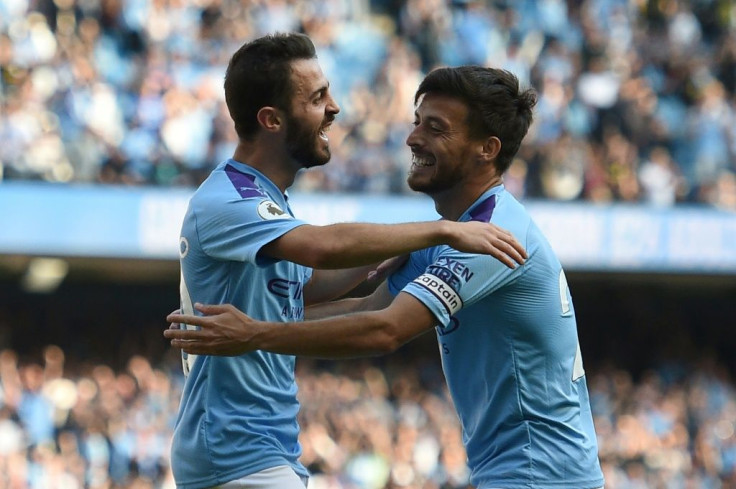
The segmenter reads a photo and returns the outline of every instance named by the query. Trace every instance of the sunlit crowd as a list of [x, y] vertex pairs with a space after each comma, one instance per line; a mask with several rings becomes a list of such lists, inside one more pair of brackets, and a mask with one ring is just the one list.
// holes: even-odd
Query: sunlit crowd
[[[121, 369], [71, 358], [58, 346], [47, 346], [38, 360], [24, 359], [10, 348], [0, 352], [0, 489], [71, 489], [92, 488], [173, 489], [169, 458], [170, 441], [183, 381], [179, 358], [173, 350], [155, 360], [134, 354]], [[404, 354], [378, 359], [325, 362], [301, 359], [297, 362], [304, 464], [311, 470], [310, 489], [457, 489], [467, 487], [468, 478], [461, 432], [436, 359], [430, 354], [413, 354], [410, 358]], [[671, 363], [647, 371], [635, 380], [628, 371], [604, 367], [587, 375], [607, 489], [679, 488], [722, 489], [736, 486], [736, 391], [727, 371], [708, 361], [695, 365]]]
[[307, 192], [405, 193], [409, 153], [404, 143], [413, 119], [413, 93], [426, 72], [439, 65], [480, 64], [506, 68], [540, 93], [536, 121], [506, 179], [506, 186], [520, 198], [607, 202], [637, 202], [669, 207], [677, 203], [699, 203], [736, 210], [736, 4], [729, 0], [585, 0], [581, 1], [367, 0], [5, 0], [0, 3], [0, 173], [3, 179], [169, 186], [196, 186], [214, 165], [231, 155], [236, 139], [224, 101], [222, 81], [229, 56], [246, 40], [274, 31], [302, 31], [315, 41], [321, 63], [342, 110], [330, 134], [334, 157], [327, 167], [302, 173], [294, 189]]

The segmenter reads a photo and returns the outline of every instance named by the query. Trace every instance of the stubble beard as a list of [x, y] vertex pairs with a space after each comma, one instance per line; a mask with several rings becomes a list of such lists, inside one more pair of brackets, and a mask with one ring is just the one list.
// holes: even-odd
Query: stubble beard
[[431, 196], [432, 195], [442, 192], [451, 186], [452, 182], [443, 181], [442, 179], [434, 175], [428, 179], [419, 180], [415, 178], [410, 174], [407, 178], [407, 183], [410, 189], [414, 191], [423, 193]]
[[310, 168], [325, 165], [331, 159], [331, 152], [328, 144], [323, 152], [317, 146], [318, 142], [323, 140], [319, 139], [318, 131], [310, 131], [304, 128], [304, 125], [289, 116], [287, 121], [286, 147], [288, 154], [304, 168]]

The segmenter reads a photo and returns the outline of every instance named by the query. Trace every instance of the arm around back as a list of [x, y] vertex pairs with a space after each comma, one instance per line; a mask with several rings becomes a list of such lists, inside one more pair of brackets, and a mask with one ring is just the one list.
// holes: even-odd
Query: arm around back
[[273, 258], [290, 261], [318, 269], [338, 269], [355, 267], [375, 263], [390, 257], [445, 242], [449, 234], [446, 223], [431, 223], [427, 222], [396, 225], [357, 223], [343, 223], [324, 226], [302, 225], [267, 244], [261, 249], [261, 253]]
[[255, 339], [259, 349], [279, 353], [322, 358], [344, 358], [380, 355], [393, 352], [416, 337], [433, 328], [439, 322], [426, 306], [413, 296], [402, 292], [397, 295], [388, 307], [375, 311], [360, 312], [313, 321], [309, 321], [290, 327], [289, 331], [276, 325], [262, 331], [261, 336]]
[[287, 260], [317, 269], [332, 269], [351, 268], [378, 262], [391, 257], [440, 244], [447, 244], [460, 251], [492, 255], [513, 269], [513, 262], [523, 263], [526, 254], [523, 248], [510, 233], [490, 223], [472, 222], [459, 223], [452, 221], [439, 221], [396, 224], [344, 223], [321, 226], [303, 225], [293, 229], [262, 247], [260, 253], [275, 259]]
[[418, 300], [409, 294], [401, 292], [388, 307], [377, 311], [361, 312], [299, 323], [273, 323], [257, 321], [230, 305], [195, 306], [205, 316], [187, 315], [173, 313], [167, 317], [169, 322], [201, 326], [200, 330], [165, 330], [164, 336], [170, 340], [172, 345], [192, 354], [225, 355], [237, 355], [256, 350], [264, 350], [276, 353], [323, 358], [346, 358], [378, 355], [392, 352], [417, 336], [431, 329], [438, 322], [433, 314]]

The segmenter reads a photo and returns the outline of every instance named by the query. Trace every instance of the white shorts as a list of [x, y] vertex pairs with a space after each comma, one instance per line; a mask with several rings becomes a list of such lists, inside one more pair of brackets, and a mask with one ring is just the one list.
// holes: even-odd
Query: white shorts
[[216, 486], [211, 489], [306, 489], [309, 477], [299, 477], [290, 466], [283, 465], [266, 469], [226, 483], [221, 485]]

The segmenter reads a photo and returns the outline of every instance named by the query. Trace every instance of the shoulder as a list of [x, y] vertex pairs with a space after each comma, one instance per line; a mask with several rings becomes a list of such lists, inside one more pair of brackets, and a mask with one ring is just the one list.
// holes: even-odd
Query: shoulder
[[236, 170], [233, 166], [221, 165], [213, 171], [194, 193], [191, 199], [190, 206], [192, 210], [219, 213], [227, 212], [228, 205], [233, 203], [249, 205], [255, 209], [264, 202], [269, 202], [268, 207], [273, 212], [269, 215], [274, 215], [275, 209], [279, 209], [279, 206], [269, 194], [258, 182], [256, 176]]

